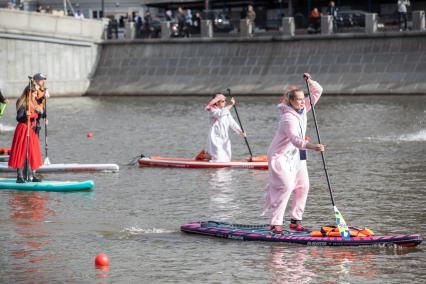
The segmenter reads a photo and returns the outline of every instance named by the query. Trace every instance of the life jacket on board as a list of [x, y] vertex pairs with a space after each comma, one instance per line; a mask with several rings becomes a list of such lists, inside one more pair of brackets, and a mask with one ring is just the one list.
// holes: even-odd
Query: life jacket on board
[[[323, 226], [322, 225], [321, 230], [313, 231], [310, 234], [311, 237], [341, 237], [338, 227], [329, 225], [330, 226]], [[353, 227], [349, 226], [350, 236], [351, 237], [364, 237], [373, 236], [374, 232], [371, 230], [367, 228], [363, 228]]]
[[258, 156], [254, 156], [250, 159], [249, 157], [247, 160], [253, 162], [267, 162], [267, 155], [262, 155]]
[[10, 148], [4, 147], [2, 148], [0, 148], [0, 154], [2, 155], [6, 154], [10, 154]]

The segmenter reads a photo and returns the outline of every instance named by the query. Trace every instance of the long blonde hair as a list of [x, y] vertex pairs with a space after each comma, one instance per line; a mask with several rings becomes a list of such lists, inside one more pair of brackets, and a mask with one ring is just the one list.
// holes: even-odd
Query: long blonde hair
[[[22, 106], [26, 108], [28, 107], [27, 104], [27, 100], [29, 95], [31, 99], [31, 92], [29, 91], [29, 87], [27, 86], [22, 93], [21, 96], [17, 99], [16, 104], [16, 110], [20, 110], [18, 109], [22, 107]], [[32, 88], [31, 87], [31, 91], [33, 91], [36, 89]], [[32, 105], [32, 100], [30, 100], [30, 105]]]

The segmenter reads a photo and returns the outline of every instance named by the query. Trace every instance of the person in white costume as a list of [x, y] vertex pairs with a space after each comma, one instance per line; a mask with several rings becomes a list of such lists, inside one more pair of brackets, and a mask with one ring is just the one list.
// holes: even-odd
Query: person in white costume
[[231, 142], [228, 133], [230, 127], [238, 134], [245, 137], [246, 133], [242, 131], [237, 122], [235, 121], [230, 112], [231, 108], [235, 105], [235, 99], [231, 98], [229, 105], [226, 105], [226, 97], [220, 93], [215, 95], [213, 99], [208, 104], [205, 109], [205, 110], [209, 112], [209, 131], [206, 149], [206, 158], [213, 162], [227, 162], [231, 161], [232, 154], [231, 147]]

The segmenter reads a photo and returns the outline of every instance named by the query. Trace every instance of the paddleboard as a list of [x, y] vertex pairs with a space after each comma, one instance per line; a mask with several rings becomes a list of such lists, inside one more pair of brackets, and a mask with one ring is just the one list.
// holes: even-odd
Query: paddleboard
[[181, 231], [187, 233], [244, 241], [261, 241], [272, 242], [291, 243], [312, 246], [384, 246], [393, 245], [409, 247], [419, 245], [422, 241], [422, 237], [418, 234], [406, 234], [382, 236], [355, 237], [345, 240], [340, 237], [311, 237], [309, 232], [301, 232], [289, 230], [285, 231], [281, 234], [276, 234], [271, 231], [268, 225], [246, 225], [212, 221], [197, 222], [181, 225]]
[[[70, 163], [68, 164], [44, 164], [36, 171], [40, 173], [59, 172], [119, 172], [119, 166], [115, 164], [88, 164]], [[0, 172], [16, 172], [16, 170], [8, 167], [7, 162], [0, 162]]]
[[268, 161], [257, 161], [253, 162], [246, 160], [236, 160], [228, 162], [212, 162], [204, 160], [198, 160], [186, 158], [171, 158], [156, 156], [152, 156], [148, 157], [143, 157], [138, 160], [140, 167], [163, 167], [186, 168], [244, 168], [253, 169], [268, 170]]
[[0, 103], [0, 118], [3, 117], [7, 104], [5, 103]]
[[16, 190], [27, 191], [49, 191], [60, 192], [75, 191], [90, 190], [94, 187], [94, 183], [92, 180], [88, 180], [80, 182], [72, 181], [48, 181], [36, 182], [16, 183], [16, 179], [6, 179], [0, 178], [0, 189]]
[[9, 159], [9, 155], [0, 155], [0, 162], [7, 162]]

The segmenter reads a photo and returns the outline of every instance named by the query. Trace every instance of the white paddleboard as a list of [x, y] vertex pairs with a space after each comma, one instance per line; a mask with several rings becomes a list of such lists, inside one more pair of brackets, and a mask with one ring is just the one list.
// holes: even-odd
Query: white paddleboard
[[[62, 163], [64, 164], [46, 164], [41, 167], [36, 171], [40, 173], [57, 172], [118, 172], [120, 167], [116, 164], [88, 164], [70, 163], [66, 163], [68, 164]], [[7, 162], [0, 162], [0, 172], [16, 172], [17, 169], [9, 168]]]

